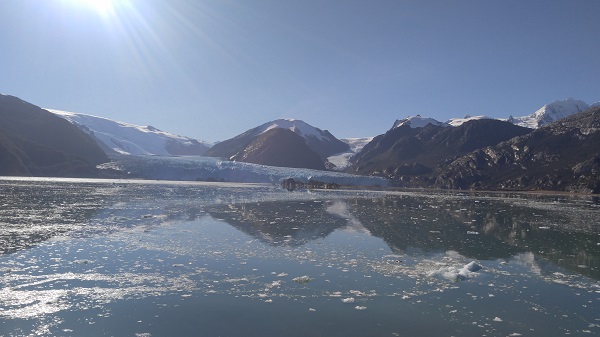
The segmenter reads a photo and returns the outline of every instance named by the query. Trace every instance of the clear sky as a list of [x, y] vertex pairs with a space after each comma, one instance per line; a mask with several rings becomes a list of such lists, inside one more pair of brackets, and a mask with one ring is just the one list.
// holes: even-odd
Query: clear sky
[[600, 1], [596, 0], [471, 0], [440, 1], [409, 0], [0, 0], [0, 92], [16, 96], [42, 107], [85, 113], [142, 125], [152, 125], [166, 131], [209, 141], [225, 140], [255, 126], [279, 118], [296, 118], [331, 132], [339, 138], [373, 136], [386, 132], [396, 119], [418, 114], [442, 120], [467, 114], [500, 117], [527, 115], [553, 100], [571, 97], [590, 103], [600, 101]]

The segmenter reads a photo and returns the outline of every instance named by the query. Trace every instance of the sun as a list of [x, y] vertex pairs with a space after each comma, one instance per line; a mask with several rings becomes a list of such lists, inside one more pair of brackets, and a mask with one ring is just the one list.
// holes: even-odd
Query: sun
[[110, 11], [113, 6], [113, 0], [81, 0], [85, 2], [95, 10], [100, 13], [105, 13], [109, 11]]
[[99, 15], [104, 17], [109, 15], [115, 11], [115, 7], [121, 3], [127, 0], [70, 0], [70, 2], [76, 5], [87, 8], [93, 11]]

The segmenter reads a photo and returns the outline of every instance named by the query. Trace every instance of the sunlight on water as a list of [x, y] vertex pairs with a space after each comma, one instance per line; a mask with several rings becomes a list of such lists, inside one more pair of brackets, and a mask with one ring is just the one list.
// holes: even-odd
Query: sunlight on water
[[586, 197], [479, 194], [340, 191], [287, 192], [269, 185], [59, 180], [0, 180], [3, 198], [0, 213], [0, 307], [1, 335], [129, 336], [198, 335], [249, 336], [253, 335], [294, 336], [411, 336], [415, 335], [468, 336], [532, 336], [596, 334], [600, 332], [600, 223], [598, 200]]

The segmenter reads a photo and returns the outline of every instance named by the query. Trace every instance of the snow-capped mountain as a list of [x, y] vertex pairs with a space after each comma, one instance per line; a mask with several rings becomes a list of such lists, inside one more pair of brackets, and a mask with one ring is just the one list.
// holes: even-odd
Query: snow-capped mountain
[[162, 131], [152, 126], [140, 126], [89, 115], [50, 109], [46, 109], [56, 115], [65, 119], [78, 127], [93, 138], [107, 153], [116, 153], [134, 155], [202, 155], [210, 148], [210, 144], [206, 142]]
[[264, 133], [272, 129], [277, 128], [288, 129], [308, 140], [312, 137], [316, 138], [320, 140], [328, 138], [332, 135], [325, 131], [323, 131], [308, 124], [301, 120], [289, 118], [290, 119], [280, 119], [270, 122], [264, 124], [254, 129], [254, 135], [259, 135]]
[[[274, 133], [273, 130], [278, 129], [283, 129], [288, 130], [300, 137], [306, 143], [308, 150], [317, 154], [323, 162], [330, 156], [334, 154], [343, 152], [349, 150], [349, 145], [339, 140], [326, 130], [322, 130], [297, 119], [279, 119], [261, 125], [251, 129], [237, 136], [219, 143], [212, 147], [205, 155], [241, 161], [249, 151], [253, 151], [259, 146], [266, 151], [275, 147], [269, 145], [270, 142], [281, 141], [282, 133]], [[268, 158], [275, 153], [265, 153], [260, 154], [263, 159]], [[306, 153], [300, 154], [292, 153], [288, 153], [289, 156], [299, 155], [298, 156], [309, 155]], [[289, 135], [285, 137], [289, 141]]]
[[392, 128], [393, 129], [402, 126], [409, 126], [412, 128], [417, 128], [424, 127], [429, 124], [436, 126], [448, 126], [448, 124], [438, 121], [432, 118], [426, 117], [422, 117], [420, 114], [415, 116], [410, 116], [406, 118], [400, 120], [396, 120]]
[[586, 110], [591, 106], [586, 103], [572, 98], [570, 98], [563, 100], [557, 100], [551, 103], [545, 105], [532, 114], [527, 116], [517, 117], [510, 117], [506, 120], [517, 125], [535, 129], [558, 120]]

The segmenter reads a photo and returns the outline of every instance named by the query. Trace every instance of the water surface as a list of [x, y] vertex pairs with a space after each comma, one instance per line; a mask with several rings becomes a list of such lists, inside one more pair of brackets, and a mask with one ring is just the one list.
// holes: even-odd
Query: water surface
[[97, 336], [545, 336], [598, 334], [600, 325], [600, 208], [597, 198], [500, 194], [421, 193], [362, 191], [284, 191], [269, 185], [37, 179], [2, 179], [0, 189], [0, 335]]

